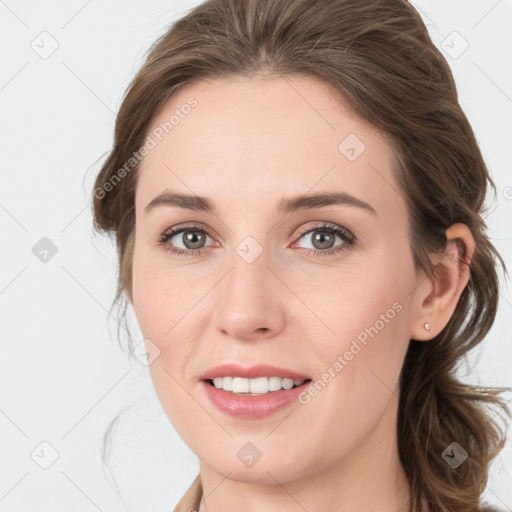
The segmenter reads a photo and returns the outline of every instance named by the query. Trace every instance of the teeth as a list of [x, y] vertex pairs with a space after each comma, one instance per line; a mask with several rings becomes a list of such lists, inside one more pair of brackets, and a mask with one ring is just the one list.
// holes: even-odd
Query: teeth
[[268, 379], [265, 377], [259, 377], [261, 378], [247, 379], [244, 380], [248, 380], [248, 385], [250, 393], [263, 394], [268, 392]]
[[268, 390], [272, 392], [277, 391], [281, 389], [282, 379], [278, 377], [270, 377], [268, 380]]
[[238, 377], [234, 377], [233, 379], [232, 388], [232, 392], [235, 393], [248, 393], [249, 391], [249, 379], [245, 378]]
[[220, 386], [217, 387], [221, 387], [225, 390], [228, 391], [232, 391], [233, 389], [233, 378], [231, 377], [226, 377], [222, 378], [223, 377], [219, 378], [221, 382], [220, 381]]
[[293, 388], [291, 387], [302, 385], [305, 381], [304, 379], [300, 380], [294, 380], [289, 378], [269, 377], [271, 378], [263, 377], [253, 378], [231, 377], [227, 376], [225, 377], [217, 377], [213, 379], [213, 383], [216, 388], [232, 392], [235, 394], [252, 394], [256, 395], [265, 394], [283, 389], [287, 390]]

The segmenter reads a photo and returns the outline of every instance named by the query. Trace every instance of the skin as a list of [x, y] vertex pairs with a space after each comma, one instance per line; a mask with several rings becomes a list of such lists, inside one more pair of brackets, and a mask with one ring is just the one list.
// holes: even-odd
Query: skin
[[[131, 300], [142, 334], [160, 349], [160, 355], [150, 366], [151, 379], [163, 408], [175, 429], [198, 457], [207, 510], [213, 512], [231, 510], [296, 512], [300, 507], [311, 512], [331, 510], [408, 511], [410, 496], [408, 483], [398, 457], [396, 433], [399, 376], [410, 338], [427, 341], [437, 335], [448, 321], [469, 278], [468, 266], [462, 262], [458, 237], [466, 248], [465, 262], [469, 263], [475, 245], [468, 227], [457, 223], [446, 232], [450, 241], [444, 256], [436, 259], [439, 276], [433, 281], [415, 270], [408, 240], [408, 212], [391, 170], [393, 151], [385, 137], [350, 113], [348, 107], [313, 77], [271, 77], [219, 79], [209, 84], [198, 82], [178, 92], [151, 123], [156, 127], [193, 96], [199, 103], [141, 162], [136, 194], [136, 229]], [[238, 419], [221, 413], [207, 398], [198, 379], [202, 372], [221, 363], [234, 362], [247, 366], [264, 362], [285, 367], [319, 378], [349, 348], [352, 341], [398, 301], [401, 309], [306, 406], [296, 402], [263, 420]], [[342, 191], [370, 204], [376, 213], [355, 206], [337, 205], [281, 214], [275, 208], [280, 199], [294, 194]], [[171, 243], [185, 251], [182, 234], [175, 235], [165, 248], [157, 242], [167, 229], [187, 222], [211, 229], [200, 255], [179, 256], [167, 250]], [[313, 239], [316, 230], [300, 239], [300, 229], [314, 229], [325, 221], [346, 228], [357, 238], [355, 244], [336, 254], [313, 256], [326, 250]], [[149, 201], [166, 189], [211, 198], [217, 209], [215, 214], [162, 205], [145, 214]], [[237, 246], [250, 234], [264, 250], [254, 262], [248, 264], [236, 251]], [[367, 148], [352, 162], [337, 147], [349, 134], [356, 134]], [[236, 456], [247, 442], [254, 443], [263, 457], [249, 469]], [[345, 243], [337, 236], [334, 245]]]

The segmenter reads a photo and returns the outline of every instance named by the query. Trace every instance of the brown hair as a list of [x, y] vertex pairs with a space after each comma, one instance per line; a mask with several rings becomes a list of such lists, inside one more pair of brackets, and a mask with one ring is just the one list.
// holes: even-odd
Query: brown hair
[[[476, 248], [470, 267], [470, 279], [446, 328], [428, 343], [411, 340], [400, 377], [400, 397], [397, 429], [400, 458], [411, 485], [413, 510], [420, 510], [421, 500], [426, 500], [434, 512], [476, 511], [487, 482], [489, 464], [505, 444], [505, 436], [491, 408], [501, 409], [511, 416], [498, 388], [484, 388], [461, 383], [455, 375], [457, 362], [484, 339], [495, 319], [499, 293], [497, 261], [507, 273], [503, 260], [487, 236], [483, 216], [487, 188], [495, 190], [472, 129], [458, 101], [456, 87], [449, 65], [431, 40], [419, 13], [404, 0], [207, 0], [173, 24], [169, 30], [155, 42], [125, 95], [115, 125], [115, 144], [96, 179], [93, 205], [95, 229], [115, 233], [120, 267], [116, 303], [126, 299], [131, 297], [132, 259], [134, 239], [137, 160], [120, 178], [119, 171], [143, 145], [152, 120], [176, 91], [199, 80], [223, 77], [305, 74], [319, 79], [343, 97], [354, 114], [388, 136], [394, 149], [396, 179], [409, 208], [411, 249], [417, 269], [432, 277], [435, 271], [427, 253], [445, 250], [445, 230], [454, 223], [466, 223], [475, 238]], [[467, 460], [455, 470], [440, 455], [454, 440], [469, 453]]]

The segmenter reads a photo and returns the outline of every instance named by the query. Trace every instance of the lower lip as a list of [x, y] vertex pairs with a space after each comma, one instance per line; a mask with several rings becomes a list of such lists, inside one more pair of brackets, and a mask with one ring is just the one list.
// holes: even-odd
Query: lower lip
[[201, 382], [208, 397], [215, 406], [222, 412], [238, 418], [249, 419], [257, 419], [269, 416], [279, 410], [297, 400], [299, 396], [312, 381], [309, 380], [301, 385], [288, 390], [281, 390], [257, 396], [239, 395], [217, 388], [204, 381]]

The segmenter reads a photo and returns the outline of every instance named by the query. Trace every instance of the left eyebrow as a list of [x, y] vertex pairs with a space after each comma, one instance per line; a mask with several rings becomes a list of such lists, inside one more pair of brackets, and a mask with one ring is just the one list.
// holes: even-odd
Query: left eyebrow
[[344, 205], [358, 207], [374, 214], [378, 216], [377, 212], [370, 204], [347, 193], [342, 191], [337, 192], [319, 193], [295, 196], [288, 198], [282, 198], [278, 203], [277, 209], [281, 213], [288, 213], [301, 210], [317, 208], [334, 205]]
[[[324, 207], [334, 205], [345, 205], [357, 207], [372, 213], [378, 216], [377, 212], [370, 204], [347, 193], [339, 190], [338, 192], [318, 193], [306, 195], [299, 195], [280, 199], [277, 204], [277, 209], [279, 213], [285, 214], [297, 211]], [[166, 191], [164, 191], [153, 199], [145, 208], [146, 215], [152, 210], [159, 206], [167, 206], [180, 208], [209, 213], [214, 213], [216, 209], [213, 203], [209, 198], [195, 195]]]

